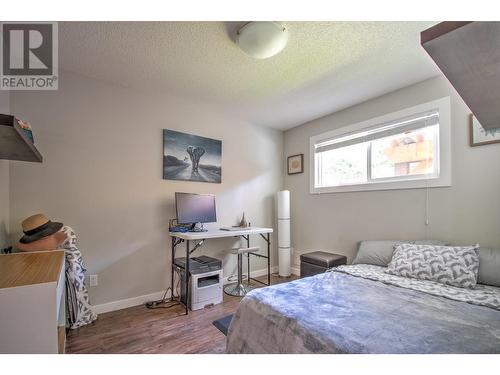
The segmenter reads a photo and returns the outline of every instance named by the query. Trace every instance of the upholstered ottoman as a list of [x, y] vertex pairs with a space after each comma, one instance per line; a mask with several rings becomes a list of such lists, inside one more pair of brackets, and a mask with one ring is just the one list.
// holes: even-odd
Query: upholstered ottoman
[[331, 268], [340, 265], [346, 264], [347, 260], [346, 256], [341, 255], [337, 254], [320, 251], [310, 252], [311, 253], [302, 254], [300, 257], [300, 278], [311, 276], [322, 273]]

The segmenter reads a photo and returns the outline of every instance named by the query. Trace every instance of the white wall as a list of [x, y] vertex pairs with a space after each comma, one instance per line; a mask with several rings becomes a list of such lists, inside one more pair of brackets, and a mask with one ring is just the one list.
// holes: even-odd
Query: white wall
[[[411, 239], [430, 238], [445, 239], [454, 244], [479, 244], [485, 246], [500, 247], [500, 176], [498, 164], [500, 160], [500, 144], [471, 148], [468, 144], [468, 118], [470, 111], [448, 82], [443, 77], [436, 77], [310, 122], [285, 132], [285, 156], [304, 153], [305, 174], [285, 176], [284, 186], [291, 191], [292, 228], [292, 245], [294, 249], [294, 263], [298, 264], [299, 254], [307, 251], [325, 249], [347, 255], [350, 262], [356, 254], [357, 242], [364, 239]], [[446, 96], [451, 96], [452, 146], [452, 187], [430, 189], [430, 225], [425, 227], [425, 189], [360, 192], [313, 195], [309, 194], [309, 137], [315, 135]]]
[[[2, 249], [8, 245], [9, 217], [10, 208], [9, 207], [9, 161], [5, 160], [0, 160], [0, 249]], [[9, 91], [0, 91], [0, 114], [10, 114]]]
[[[16, 92], [11, 95], [12, 112], [32, 123], [37, 145], [44, 157], [43, 164], [11, 162], [11, 230], [20, 233], [20, 220], [33, 213], [42, 212], [73, 227], [79, 236], [79, 243], [89, 274], [98, 273], [100, 286], [90, 288], [92, 303], [97, 304], [139, 296], [163, 290], [169, 283], [170, 241], [167, 236], [168, 220], [174, 217], [174, 191], [216, 193], [219, 224], [233, 225], [244, 210], [248, 220], [255, 226], [274, 226], [274, 193], [282, 187], [283, 133], [243, 122], [212, 110], [203, 104], [172, 97], [147, 96], [130, 90], [69, 73], [62, 73], [60, 81], [60, 90], [55, 92]], [[162, 180], [162, 131], [163, 127], [223, 140], [222, 184], [170, 181]], [[234, 246], [235, 240], [209, 241], [196, 255], [209, 254], [225, 258], [225, 275], [235, 272], [235, 259], [222, 251]], [[260, 237], [253, 242], [265, 246]], [[263, 269], [264, 262], [253, 267]]]

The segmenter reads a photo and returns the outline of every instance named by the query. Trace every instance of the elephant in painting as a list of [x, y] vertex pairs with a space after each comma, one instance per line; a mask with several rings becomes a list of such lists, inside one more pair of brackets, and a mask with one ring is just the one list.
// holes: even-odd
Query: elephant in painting
[[205, 154], [205, 150], [203, 147], [195, 146], [188, 146], [186, 150], [190, 157], [192, 164], [192, 172], [198, 172], [199, 162], [201, 157]]

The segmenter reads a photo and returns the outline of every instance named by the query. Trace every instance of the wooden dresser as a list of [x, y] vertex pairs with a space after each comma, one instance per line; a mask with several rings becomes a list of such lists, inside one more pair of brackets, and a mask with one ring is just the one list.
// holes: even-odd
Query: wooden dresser
[[63, 353], [65, 344], [65, 258], [64, 251], [55, 250], [49, 251], [0, 255], [0, 353]]

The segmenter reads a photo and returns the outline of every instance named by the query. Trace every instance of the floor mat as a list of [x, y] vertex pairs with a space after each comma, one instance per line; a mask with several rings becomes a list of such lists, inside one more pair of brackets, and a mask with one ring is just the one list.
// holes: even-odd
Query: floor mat
[[233, 314], [231, 314], [216, 320], [211, 323], [218, 329], [226, 336], [227, 336], [228, 330], [233, 317]]

